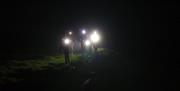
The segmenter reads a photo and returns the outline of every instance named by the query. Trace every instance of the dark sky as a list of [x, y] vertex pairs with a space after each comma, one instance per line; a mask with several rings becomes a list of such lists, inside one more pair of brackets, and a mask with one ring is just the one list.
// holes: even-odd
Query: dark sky
[[151, 53], [154, 48], [157, 52], [167, 54], [169, 41], [168, 36], [168, 31], [176, 28], [179, 17], [179, 13], [178, 4], [174, 2], [161, 2], [156, 0], [151, 2], [131, 0], [112, 1], [100, 0], [102, 1], [94, 0], [81, 0], [79, 1], [75, 0], [69, 1], [71, 0], [60, 1], [62, 0], [53, 1], [28, 1], [24, 2], [20, 1], [10, 2], [6, 2], [2, 3], [1, 10], [1, 29], [0, 33], [1, 39], [1, 56], [14, 55], [37, 55], [52, 54], [57, 53], [58, 39], [60, 39], [65, 31], [72, 30], [77, 30], [81, 28], [86, 28], [99, 29], [103, 34], [104, 45], [113, 49], [117, 49], [123, 53], [127, 53], [134, 55], [134, 54], [139, 55], [146, 53]]

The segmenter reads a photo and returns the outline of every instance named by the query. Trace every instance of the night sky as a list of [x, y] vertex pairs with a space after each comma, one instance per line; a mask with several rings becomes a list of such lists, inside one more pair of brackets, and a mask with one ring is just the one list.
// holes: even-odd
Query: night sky
[[[120, 63], [126, 63], [131, 66], [131, 62], [134, 67], [126, 67], [130, 69], [134, 68], [138, 70], [134, 72], [128, 72], [134, 74], [138, 78], [144, 77], [142, 81], [150, 85], [146, 87], [142, 85], [142, 88], [146, 88], [154, 91], [151, 87], [160, 88], [155, 90], [161, 91], [161, 87], [162, 88], [170, 90], [177, 87], [176, 81], [180, 81], [178, 73], [179, 73], [179, 45], [180, 47], [179, 33], [175, 32], [180, 30], [179, 23], [180, 17], [179, 3], [175, 2], [171, 0], [167, 2], [164, 0], [150, 0], [150, 2], [147, 0], [119, 0], [115, 1], [111, 0], [57, 0], [39, 1], [35, 0], [31, 1], [23, 0], [25, 1], [6, 1], [1, 2], [0, 19], [1, 24], [0, 31], [0, 61], [9, 60], [29, 59], [37, 57], [38, 58], [42, 56], [58, 55], [62, 52], [61, 41], [65, 32], [71, 31], [73, 32], [77, 32], [81, 29], [87, 28], [91, 30], [96, 29], [101, 32], [102, 38], [101, 46], [110, 50], [112, 50], [119, 54], [118, 65], [119, 69], [126, 70], [125, 67], [119, 67]], [[124, 79], [128, 82], [132, 82], [128, 79]], [[133, 84], [135, 84], [137, 80], [133, 80]], [[108, 60], [109, 62], [113, 62], [113, 58], [112, 60]], [[127, 75], [131, 78], [131, 74]], [[127, 72], [131, 70], [127, 70]]]
[[168, 56], [168, 47], [170, 42], [168, 38], [168, 31], [176, 29], [177, 24], [177, 20], [179, 16], [178, 4], [169, 2], [161, 2], [156, 0], [150, 2], [129, 0], [113, 1], [109, 0], [109, 1], [104, 0], [100, 1], [96, 0], [81, 0], [79, 1], [75, 0], [69, 1], [71, 0], [60, 1], [62, 0], [52, 1], [39, 1], [31, 1], [21, 2], [23, 1], [6, 2], [2, 3], [1, 10], [1, 29], [0, 33], [1, 49], [1, 57], [9, 56], [40, 55], [53, 55], [58, 53], [58, 48], [60, 40], [65, 31], [76, 31], [82, 28], [96, 29], [101, 31], [103, 35], [103, 46], [112, 49], [116, 50], [124, 55], [132, 57], [152, 58], [151, 56]]

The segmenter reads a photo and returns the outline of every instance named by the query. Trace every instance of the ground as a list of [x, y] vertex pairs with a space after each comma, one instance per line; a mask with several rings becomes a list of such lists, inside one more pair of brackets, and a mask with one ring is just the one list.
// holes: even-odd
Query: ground
[[[9, 91], [13, 90], [18, 91], [73, 91], [71, 90], [80, 91], [116, 91], [114, 90], [123, 91], [135, 91], [133, 90], [142, 91], [149, 91], [154, 90], [152, 86], [151, 81], [147, 81], [152, 78], [145, 78], [143, 70], [140, 64], [135, 61], [131, 60], [127, 60], [117, 52], [103, 49], [98, 49], [98, 52], [94, 54], [87, 54], [75, 55], [71, 56], [72, 63], [71, 66], [64, 65], [63, 55], [57, 56], [50, 56], [39, 59], [33, 60], [18, 61], [16, 60], [6, 63], [6, 65], [1, 65], [0, 79], [2, 91]], [[155, 85], [160, 86], [156, 82]], [[155, 89], [156, 91], [160, 89]], [[158, 82], [160, 81], [155, 81]]]

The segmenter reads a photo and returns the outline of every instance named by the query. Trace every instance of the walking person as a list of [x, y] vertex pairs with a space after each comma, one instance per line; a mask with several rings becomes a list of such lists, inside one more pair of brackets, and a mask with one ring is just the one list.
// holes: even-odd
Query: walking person
[[69, 65], [70, 64], [69, 51], [69, 46], [64, 46], [64, 54], [65, 60], [65, 64]]

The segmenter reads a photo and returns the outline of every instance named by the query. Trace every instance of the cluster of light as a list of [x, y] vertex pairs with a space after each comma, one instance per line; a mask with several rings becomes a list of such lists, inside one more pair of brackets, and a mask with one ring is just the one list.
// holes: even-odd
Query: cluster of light
[[85, 46], [90, 46], [91, 44], [90, 40], [86, 40], [85, 42]]
[[82, 34], [86, 34], [86, 30], [82, 30]]
[[64, 39], [64, 43], [65, 45], [69, 45], [71, 41], [69, 38], [65, 38], [67, 39]]
[[90, 36], [91, 41], [94, 43], [95, 43], [99, 42], [100, 38], [100, 37], [96, 31], [94, 31]]
[[[99, 36], [98, 32], [94, 31], [95, 32], [91, 32], [93, 33], [89, 35], [89, 33], [86, 37], [88, 36], [89, 38], [88, 39], [84, 41], [84, 45], [86, 46], [90, 46], [92, 42], [94, 44], [95, 44], [99, 42], [100, 40], [100, 34]], [[72, 41], [68, 38], [64, 38], [66, 39], [63, 39], [63, 41], [65, 45], [69, 45], [71, 42]], [[87, 33], [85, 29], [80, 32], [84, 35]], [[71, 30], [70, 32], [68, 32], [69, 35], [73, 35], [72, 34]]]

